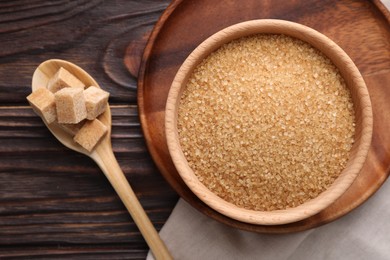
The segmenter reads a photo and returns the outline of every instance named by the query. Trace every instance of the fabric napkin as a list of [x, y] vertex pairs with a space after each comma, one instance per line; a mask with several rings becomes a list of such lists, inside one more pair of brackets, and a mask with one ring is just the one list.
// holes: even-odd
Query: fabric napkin
[[[180, 260], [196, 260], [200, 259], [205, 260], [254, 259], [281, 260], [330, 259], [357, 260], [361, 259], [390, 260], [390, 181], [388, 180], [368, 201], [342, 218], [320, 227], [297, 233], [272, 235], [253, 233], [232, 228], [216, 221], [199, 212], [181, 198], [160, 233], [161, 236], [174, 258]], [[386, 7], [390, 9], [390, 0], [382, 0]], [[154, 260], [153, 256], [150, 251], [146, 260]]]
[[[208, 217], [199, 212], [181, 198], [160, 233], [162, 238], [175, 259], [195, 260], [240, 259], [273, 259], [277, 260], [282, 259], [296, 260], [309, 259], [341, 259], [346, 260], [350, 259], [357, 260], [361, 259], [384, 260], [390, 259], [390, 181], [387, 181], [368, 201], [342, 218], [320, 227], [297, 233], [272, 235], [254, 233], [231, 228]], [[150, 260], [154, 259], [150, 251], [146, 259]]]

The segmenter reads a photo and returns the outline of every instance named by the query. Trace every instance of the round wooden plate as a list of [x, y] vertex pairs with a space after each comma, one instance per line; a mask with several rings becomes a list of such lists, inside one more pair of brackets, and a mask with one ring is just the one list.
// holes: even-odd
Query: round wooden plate
[[[180, 0], [172, 2], [156, 24], [145, 49], [138, 79], [138, 100], [140, 119], [148, 148], [157, 166], [165, 178], [181, 197], [194, 207], [205, 214], [227, 225], [249, 231], [267, 233], [284, 233], [305, 230], [330, 222], [344, 215], [363, 203], [380, 187], [389, 175], [390, 165], [390, 114], [390, 44], [390, 14], [379, 1], [334, 0], [312, 1], [309, 5], [306, 1], [262, 0], [229, 1], [209, 0]], [[374, 117], [374, 130], [372, 143], [367, 160], [358, 178], [343, 196], [333, 204], [318, 214], [301, 221], [283, 225], [266, 226], [243, 223], [221, 215], [200, 201], [186, 186], [176, 171], [168, 152], [164, 129], [164, 113], [168, 92], [175, 74], [182, 63], [194, 48], [212, 34], [230, 25], [247, 20], [267, 18], [288, 20], [300, 23], [315, 29], [328, 36], [346, 51], [360, 70], [367, 84], [372, 102]]]

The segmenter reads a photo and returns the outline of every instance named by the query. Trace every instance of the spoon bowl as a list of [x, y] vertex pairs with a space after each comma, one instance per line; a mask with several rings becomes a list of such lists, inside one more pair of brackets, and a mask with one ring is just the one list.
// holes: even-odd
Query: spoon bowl
[[[87, 155], [95, 161], [104, 173], [122, 201], [145, 239], [156, 259], [172, 259], [170, 254], [138, 200], [121, 169], [116, 159], [112, 149], [111, 140], [111, 112], [108, 104], [105, 112], [97, 118], [106, 126], [108, 131], [102, 139], [91, 152], [88, 151], [75, 142], [72, 136], [65, 131], [55, 122], [48, 124], [43, 120], [50, 131], [59, 141], [67, 147], [77, 152]], [[95, 86], [100, 88], [99, 84], [86, 72], [76, 65], [67, 61], [56, 59], [51, 59], [40, 64], [33, 74], [32, 85], [32, 91], [42, 88], [46, 88], [49, 79], [62, 67], [70, 72], [87, 86]]]
[[[53, 60], [48, 60], [40, 64], [33, 74], [32, 85], [32, 92], [40, 88], [46, 88], [48, 82], [53, 75], [62, 67], [68, 71], [83, 82], [87, 86], [95, 86], [100, 88], [99, 84], [86, 72], [81, 68], [74, 64], [67, 61], [56, 59], [51, 59]], [[88, 152], [88, 151], [74, 141], [72, 136], [65, 131], [56, 123], [47, 124], [44, 120], [44, 122], [51, 132], [62, 144], [71, 149], [84, 154], [91, 157], [95, 157], [97, 149], [93, 150], [92, 152]], [[111, 143], [110, 139], [111, 133], [111, 113], [110, 108], [111, 107], [107, 106], [105, 111], [98, 118], [107, 128], [107, 134], [102, 138], [101, 143]]]

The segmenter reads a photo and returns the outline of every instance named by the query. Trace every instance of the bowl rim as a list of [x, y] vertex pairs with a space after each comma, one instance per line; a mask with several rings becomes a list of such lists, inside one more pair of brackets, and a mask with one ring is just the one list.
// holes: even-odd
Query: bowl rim
[[[196, 196], [206, 204], [218, 212], [233, 219], [247, 223], [261, 225], [280, 225], [299, 221], [314, 215], [318, 213], [330, 205], [336, 200], [350, 187], [362, 168], [370, 147], [373, 128], [373, 120], [371, 103], [368, 91], [362, 76], [354, 63], [344, 50], [325, 35], [307, 26], [290, 21], [274, 19], [258, 19], [235, 24], [219, 31], [212, 35], [195, 48], [182, 64], [174, 77], [167, 99], [165, 113], [165, 131], [169, 153], [176, 168], [183, 181]], [[362, 127], [355, 154], [349, 161], [346, 167], [330, 187], [315, 198], [296, 207], [283, 210], [267, 211], [256, 211], [239, 207], [220, 198], [199, 181], [189, 165], [182, 151], [177, 130], [177, 109], [183, 87], [194, 68], [198, 65], [200, 61], [225, 43], [243, 37], [262, 33], [267, 34], [284, 34], [305, 41], [319, 50], [333, 62], [340, 71], [345, 69], [349, 76], [358, 94], [358, 106], [361, 110], [361, 123]]]

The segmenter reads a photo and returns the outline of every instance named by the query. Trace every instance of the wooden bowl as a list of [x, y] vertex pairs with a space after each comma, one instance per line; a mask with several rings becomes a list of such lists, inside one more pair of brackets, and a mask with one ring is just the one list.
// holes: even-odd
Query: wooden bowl
[[[177, 170], [186, 185], [204, 202], [215, 210], [226, 216], [236, 220], [248, 223], [262, 225], [280, 225], [295, 222], [309, 217], [326, 208], [336, 200], [348, 189], [359, 173], [367, 156], [371, 141], [373, 124], [371, 103], [365, 83], [359, 71], [347, 54], [336, 44], [324, 35], [303, 25], [287, 21], [268, 19], [254, 20], [241, 23], [228, 27], [216, 33], [204, 41], [192, 52], [179, 69], [172, 83], [167, 100], [165, 116], [166, 137], [170, 155]], [[179, 139], [177, 127], [178, 108], [181, 95], [193, 70], [204, 58], [224, 44], [239, 38], [256, 34], [284, 34], [308, 43], [320, 51], [331, 60], [340, 72], [350, 90], [354, 104], [356, 124], [355, 135], [355, 141], [350, 153], [350, 158], [345, 168], [331, 186], [315, 198], [296, 207], [283, 210], [267, 211], [257, 211], [241, 208], [222, 199], [205, 187], [197, 178], [187, 161], [182, 151]]]

